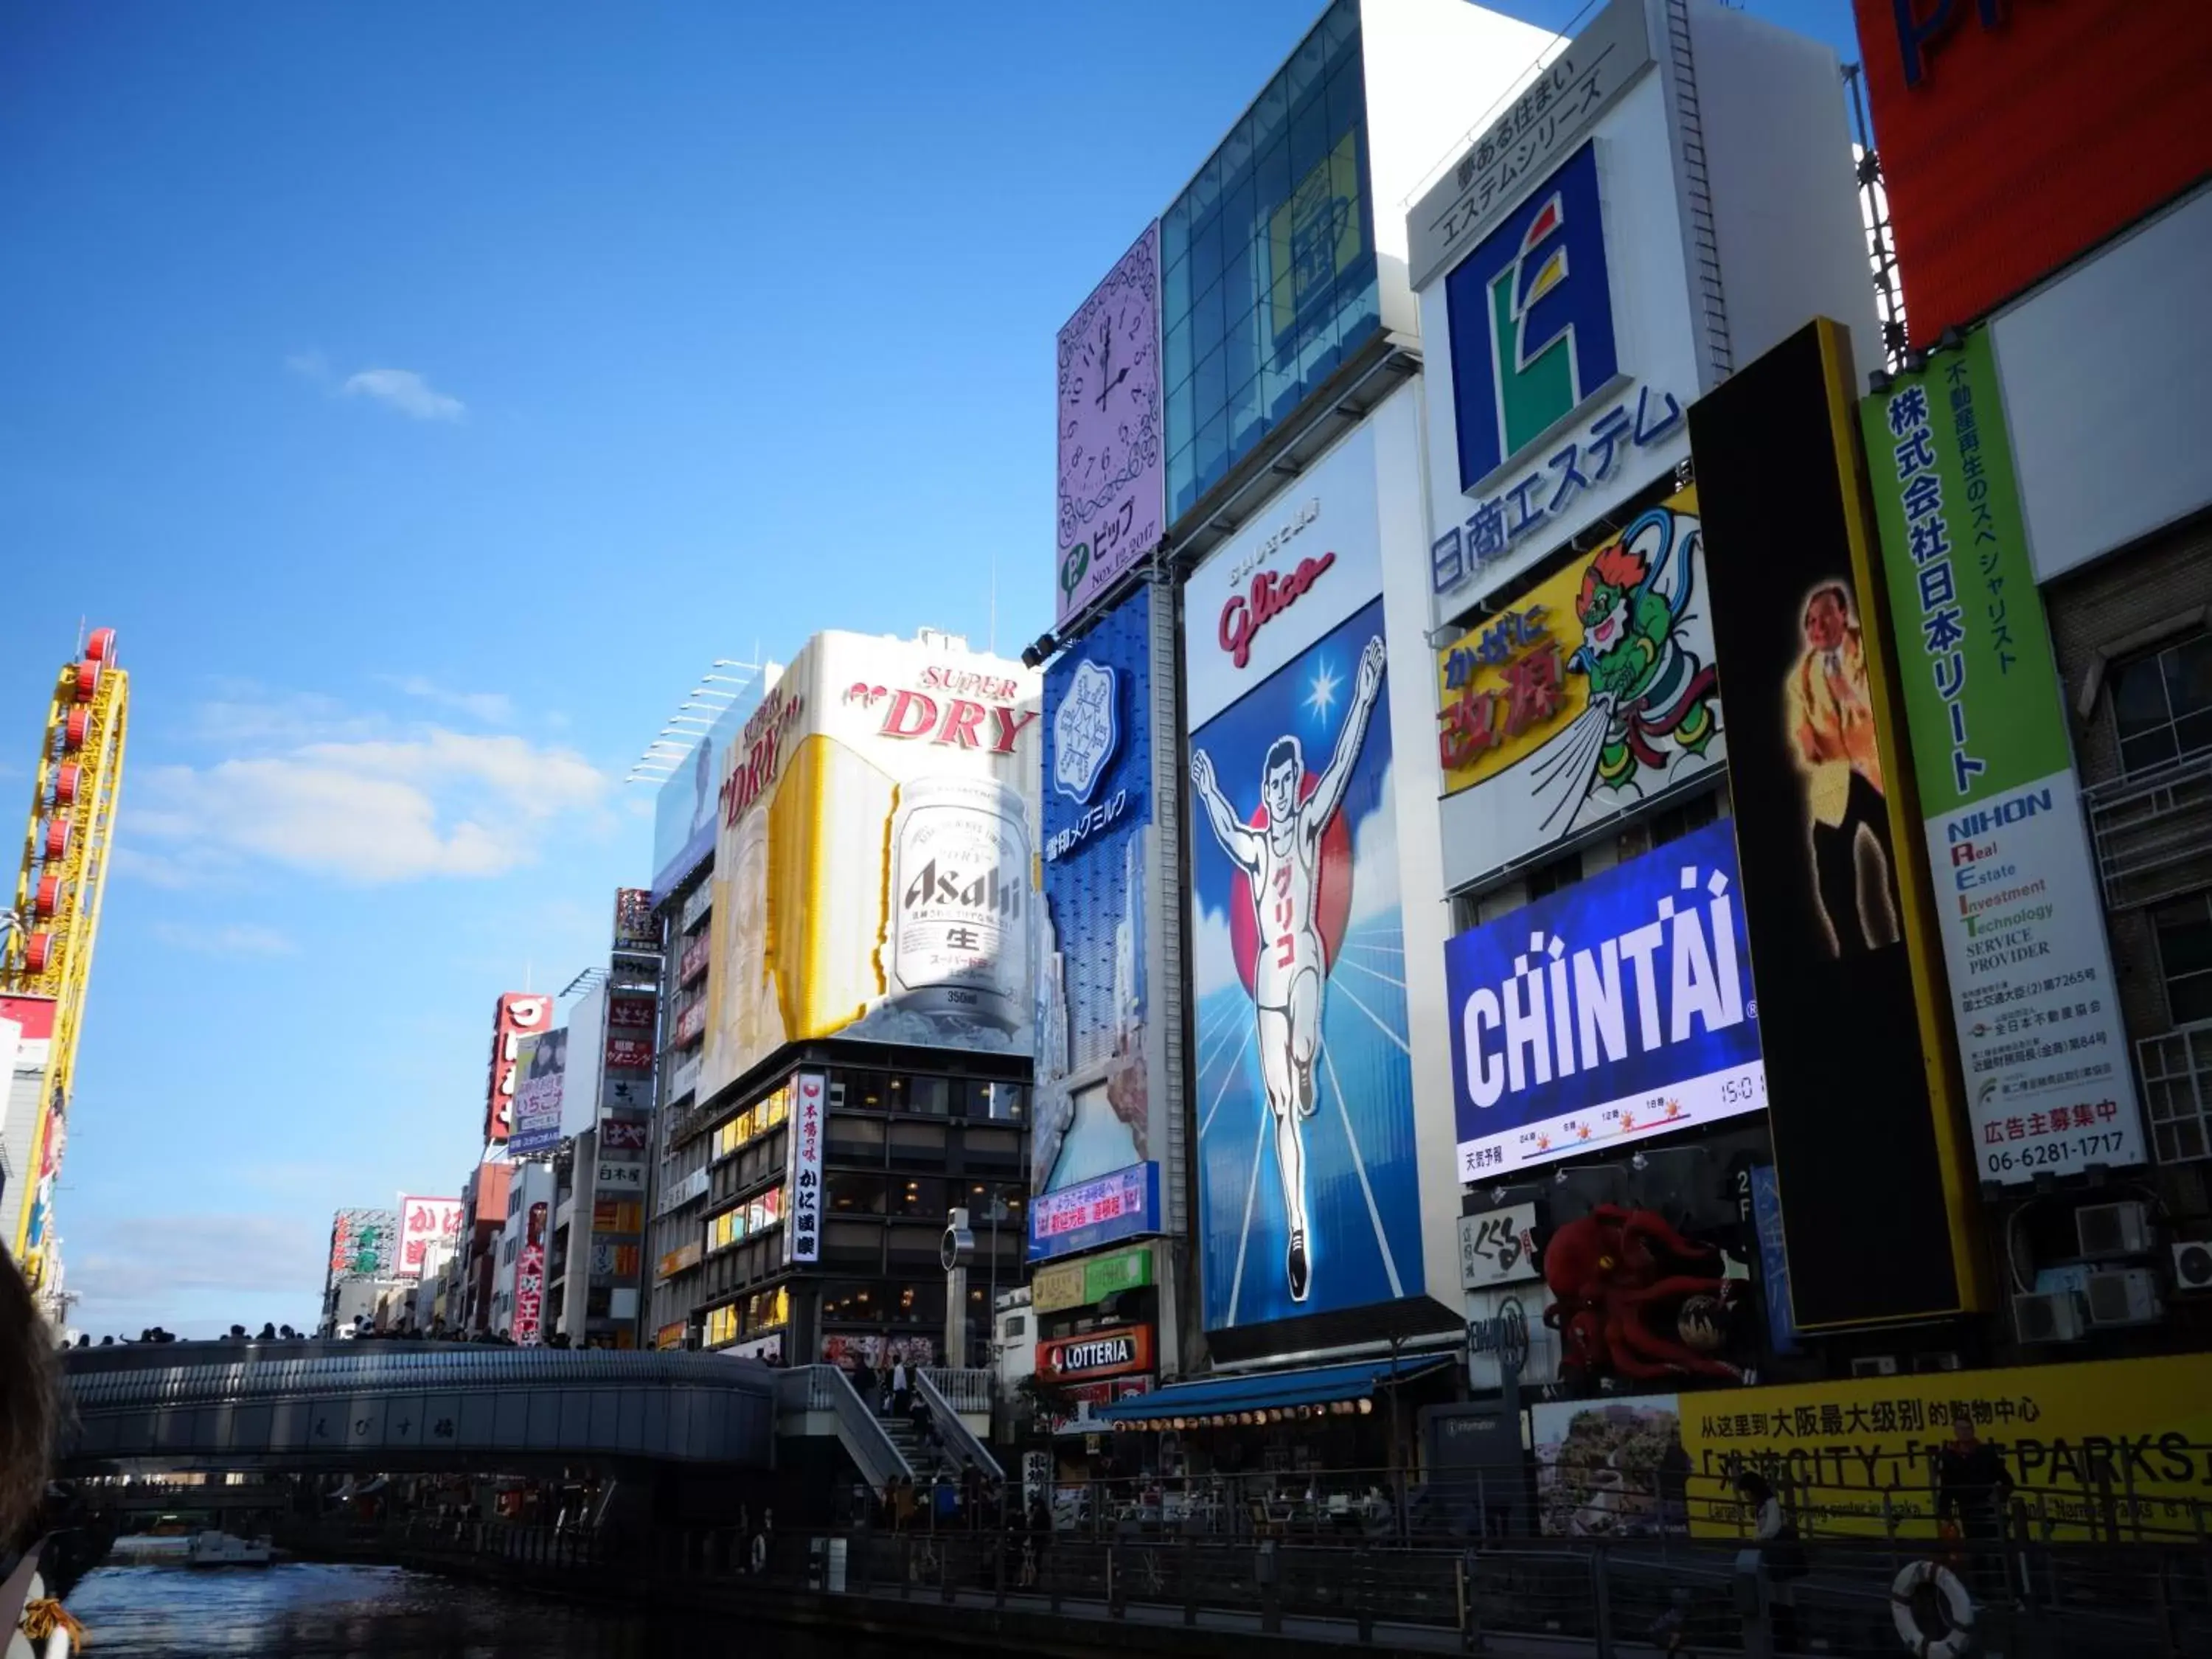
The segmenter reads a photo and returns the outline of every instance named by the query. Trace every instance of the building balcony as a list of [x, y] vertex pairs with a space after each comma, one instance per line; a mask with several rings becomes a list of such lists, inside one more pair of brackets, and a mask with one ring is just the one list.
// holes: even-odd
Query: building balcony
[[2212, 885], [2212, 750], [2095, 785], [2083, 793], [2106, 909], [2114, 911], [2146, 906]]

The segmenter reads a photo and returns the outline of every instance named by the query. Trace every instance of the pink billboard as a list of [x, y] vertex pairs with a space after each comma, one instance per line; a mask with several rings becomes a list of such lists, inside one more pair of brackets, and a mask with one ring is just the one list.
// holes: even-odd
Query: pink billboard
[[1164, 456], [1159, 324], [1159, 227], [1154, 221], [1087, 299], [1058, 336], [1056, 628], [1091, 606], [1156, 547], [1164, 530]]
[[462, 1226], [463, 1202], [460, 1199], [405, 1196], [401, 1200], [399, 1235], [395, 1272], [399, 1278], [419, 1279], [424, 1271], [427, 1255], [433, 1246], [457, 1244]]

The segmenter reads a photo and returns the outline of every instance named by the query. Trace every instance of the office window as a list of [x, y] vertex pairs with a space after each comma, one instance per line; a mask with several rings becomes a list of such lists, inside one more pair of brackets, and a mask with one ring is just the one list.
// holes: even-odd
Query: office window
[[883, 1215], [886, 1210], [885, 1177], [832, 1171], [824, 1176], [824, 1192], [828, 1208], [834, 1213], [854, 1215]]
[[941, 1221], [945, 1215], [947, 1207], [947, 1184], [942, 1178], [914, 1176], [890, 1180], [890, 1214]]
[[1368, 199], [1363, 62], [1356, 0], [1338, 0], [1163, 218], [1163, 334], [1170, 524], [1213, 486], [1380, 325], [1370, 203]]
[[2212, 635], [2199, 634], [2158, 652], [2112, 666], [2108, 679], [2124, 771], [2130, 774], [2147, 770], [2212, 746]]
[[2151, 913], [2170, 1017], [2176, 1026], [2212, 1022], [2212, 894], [2200, 893], [2159, 907]]

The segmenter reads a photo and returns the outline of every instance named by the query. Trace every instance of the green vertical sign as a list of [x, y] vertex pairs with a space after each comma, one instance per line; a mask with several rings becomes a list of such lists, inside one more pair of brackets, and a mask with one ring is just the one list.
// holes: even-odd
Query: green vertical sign
[[1976, 331], [1962, 349], [1934, 354], [1925, 368], [1863, 400], [1862, 420], [1896, 640], [1896, 659], [1923, 811], [1931, 816], [1958, 810], [2067, 769], [2071, 761], [2047, 623], [2028, 556], [2001, 398], [1987, 331]]

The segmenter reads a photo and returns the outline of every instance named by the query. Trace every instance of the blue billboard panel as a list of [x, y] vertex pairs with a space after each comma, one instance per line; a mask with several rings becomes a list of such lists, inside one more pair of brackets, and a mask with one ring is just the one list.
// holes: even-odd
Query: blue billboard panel
[[1158, 1164], [1147, 1163], [1048, 1194], [1035, 1195], [1030, 1202], [1028, 1256], [1032, 1262], [1089, 1251], [1115, 1241], [1156, 1233], [1161, 1230]]
[[1198, 1189], [1205, 1324], [1213, 1331], [1377, 1304], [1421, 1292], [1424, 1275], [1381, 599], [1359, 606], [1192, 734], [1193, 975], [1197, 1027]]
[[748, 687], [731, 703], [664, 784], [656, 798], [651, 902], [656, 908], [712, 853], [716, 837], [718, 783], [724, 772], [723, 758], [761, 699], [758, 683]]
[[1474, 1182], [1763, 1109], [1765, 1092], [1732, 823], [1723, 819], [1455, 938], [1445, 947], [1461, 1179]]
[[1139, 588], [1048, 669], [1042, 687], [1042, 893], [1037, 951], [1032, 1190], [1042, 1194], [1158, 1157], [1152, 1102], [1163, 1093], [1148, 1086], [1146, 948], [1152, 751], [1150, 665], [1152, 616], [1150, 589]]

